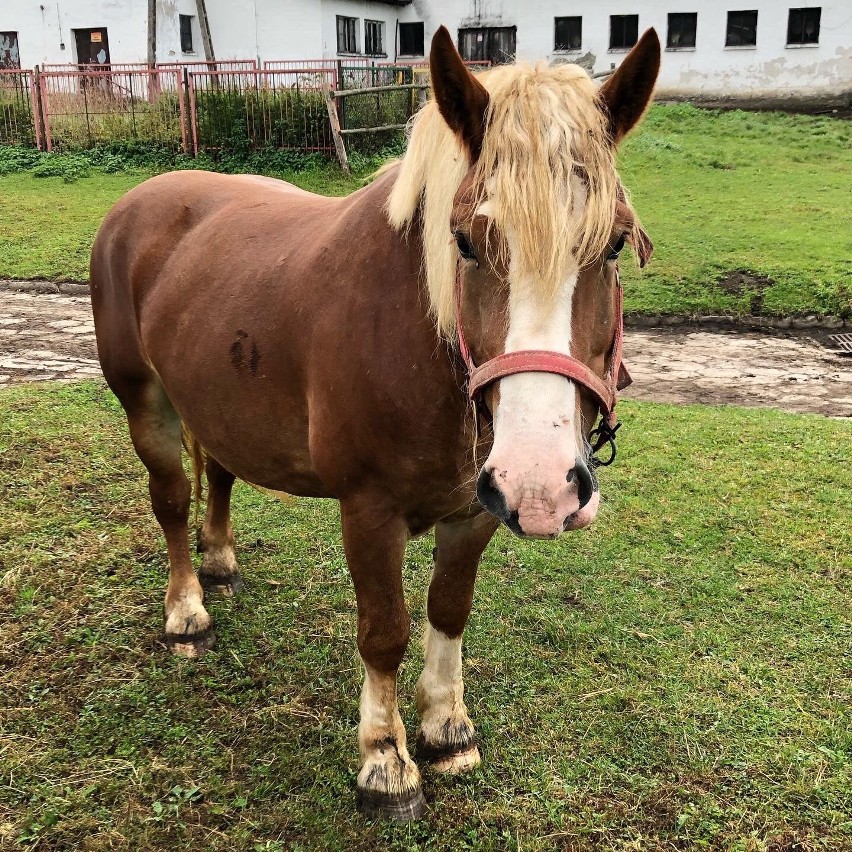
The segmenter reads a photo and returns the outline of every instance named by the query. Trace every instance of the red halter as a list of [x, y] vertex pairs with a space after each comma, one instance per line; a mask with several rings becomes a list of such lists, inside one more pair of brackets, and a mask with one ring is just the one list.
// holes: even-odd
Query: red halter
[[617, 392], [630, 385], [632, 381], [622, 360], [623, 344], [623, 290], [616, 267], [616, 328], [608, 373], [602, 379], [582, 362], [571, 356], [548, 350], [525, 350], [501, 354], [478, 366], [474, 362], [465, 338], [461, 322], [462, 286], [462, 270], [459, 262], [455, 285], [456, 321], [459, 349], [468, 371], [468, 396], [475, 401], [480, 401], [483, 388], [506, 376], [526, 372], [542, 372], [562, 375], [586, 388], [596, 398], [601, 419], [589, 437], [593, 453], [609, 443], [613, 453], [609, 460], [597, 464], [609, 465], [615, 458], [615, 433], [619, 427], [615, 414]]

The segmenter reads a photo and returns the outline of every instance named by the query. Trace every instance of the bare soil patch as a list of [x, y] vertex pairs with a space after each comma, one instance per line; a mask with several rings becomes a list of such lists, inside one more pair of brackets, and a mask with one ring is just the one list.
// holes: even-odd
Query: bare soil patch
[[[791, 412], [808, 412], [837, 417], [852, 417], [852, 358], [840, 357], [824, 347], [817, 332], [793, 331], [777, 334], [680, 328], [630, 329], [626, 332], [625, 355], [634, 383], [623, 395], [631, 399], [678, 403], [726, 404], [771, 407]], [[26, 381], [69, 381], [100, 376], [89, 297], [54, 294], [38, 294], [0, 291], [0, 386]], [[752, 286], [750, 278], [741, 286]]]
[[736, 296], [741, 296], [747, 293], [750, 294], [749, 312], [754, 316], [759, 316], [762, 310], [763, 296], [764, 291], [776, 283], [772, 278], [759, 275], [744, 269], [739, 269], [727, 273], [716, 281], [722, 290]]

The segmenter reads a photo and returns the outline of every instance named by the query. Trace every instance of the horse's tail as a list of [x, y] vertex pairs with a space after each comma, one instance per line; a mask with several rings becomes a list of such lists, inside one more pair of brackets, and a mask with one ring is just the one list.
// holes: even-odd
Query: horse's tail
[[205, 467], [207, 456], [200, 443], [186, 425], [182, 422], [182, 443], [191, 461], [193, 473], [193, 495], [195, 507], [194, 525], [197, 529], [200, 503], [203, 497], [202, 475]]

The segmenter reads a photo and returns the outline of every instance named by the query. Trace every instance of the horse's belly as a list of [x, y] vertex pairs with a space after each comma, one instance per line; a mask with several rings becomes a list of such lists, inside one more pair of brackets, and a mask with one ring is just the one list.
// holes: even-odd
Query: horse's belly
[[310, 451], [307, 404], [298, 387], [288, 389], [279, 383], [268, 383], [261, 377], [246, 379], [219, 369], [208, 374], [207, 364], [189, 362], [177, 353], [164, 359], [159, 372], [167, 395], [186, 426], [206, 451], [228, 470], [240, 479], [265, 488], [301, 496], [334, 497], [316, 473]]

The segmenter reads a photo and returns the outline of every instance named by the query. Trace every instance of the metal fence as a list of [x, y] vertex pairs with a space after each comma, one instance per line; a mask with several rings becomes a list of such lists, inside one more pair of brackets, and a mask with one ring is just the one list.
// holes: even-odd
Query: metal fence
[[268, 147], [309, 151], [332, 151], [334, 147], [327, 110], [323, 96], [323, 89], [333, 84], [333, 73], [311, 68], [294, 68], [289, 70], [262, 70], [234, 72], [212, 71], [188, 74], [189, 112], [192, 129], [191, 135], [193, 151], [215, 151], [224, 148], [238, 149]]
[[111, 70], [48, 71], [40, 74], [38, 91], [44, 122], [44, 146], [47, 151], [78, 149], [111, 142], [142, 142], [179, 150], [187, 147], [185, 104], [179, 70]]
[[[350, 60], [285, 60], [264, 62], [262, 71], [252, 59], [164, 63], [151, 68], [143, 63], [115, 63], [108, 65], [45, 64], [44, 69], [0, 71], [0, 144], [34, 145], [49, 151], [66, 151], [116, 142], [140, 142], [192, 153], [271, 147], [307, 151], [334, 151], [329, 108], [343, 131], [357, 134], [377, 128], [389, 132], [404, 124], [425, 98], [423, 83], [428, 83], [428, 63], [397, 63]], [[338, 92], [331, 107], [325, 92]], [[483, 63], [466, 63], [473, 67], [483, 67]]]
[[36, 100], [33, 95], [33, 73], [27, 70], [10, 70], [0, 69], [0, 144], [41, 145], [40, 129], [36, 121], [33, 106]]

